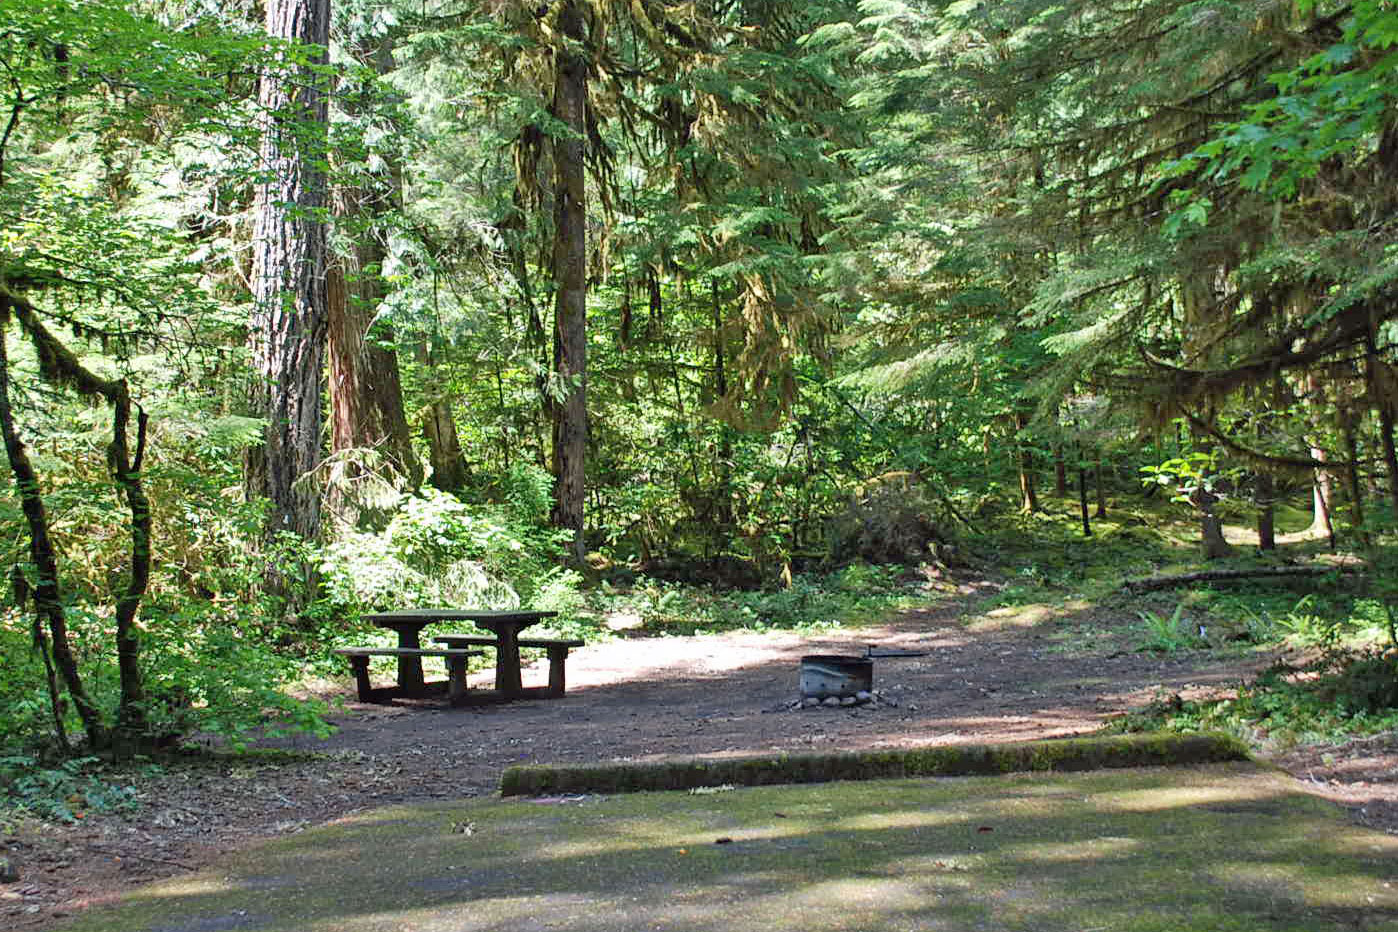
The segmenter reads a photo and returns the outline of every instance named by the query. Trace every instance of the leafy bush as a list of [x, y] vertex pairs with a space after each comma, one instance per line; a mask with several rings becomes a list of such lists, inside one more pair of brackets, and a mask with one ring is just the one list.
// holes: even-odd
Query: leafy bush
[[1343, 656], [1330, 662], [1331, 667], [1316, 685], [1317, 693], [1351, 716], [1358, 716], [1374, 714], [1385, 715], [1398, 709], [1398, 654], [1393, 651], [1366, 650], [1350, 656]]
[[325, 720], [329, 707], [320, 700], [294, 698], [282, 688], [305, 674], [301, 660], [275, 651], [259, 639], [245, 634], [226, 618], [213, 613], [190, 610], [181, 615], [148, 619], [144, 648], [147, 666], [148, 714], [157, 733], [175, 738], [196, 734], [217, 737], [235, 749], [243, 749], [253, 735], [301, 732], [324, 737], [332, 728]]
[[558, 603], [562, 589], [578, 584], [577, 576], [558, 576], [552, 565], [560, 543], [560, 533], [542, 525], [548, 508], [534, 472], [518, 469], [512, 472], [505, 505], [471, 505], [431, 488], [405, 498], [382, 532], [351, 532], [324, 550], [322, 568], [329, 598], [337, 616], [410, 604], [483, 608], [510, 608], [535, 604], [547, 587], [548, 598]]

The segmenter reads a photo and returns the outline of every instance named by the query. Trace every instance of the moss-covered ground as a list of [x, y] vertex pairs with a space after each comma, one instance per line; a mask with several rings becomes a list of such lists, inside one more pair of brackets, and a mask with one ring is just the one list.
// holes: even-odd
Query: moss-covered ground
[[388, 932], [485, 932], [489, 930], [678, 930], [682, 932], [944, 930], [1106, 930], [1121, 932], [1222, 932], [1226, 930], [1398, 930], [1398, 839], [1352, 826], [1331, 805], [1296, 792], [1294, 781], [1250, 763], [1192, 767], [817, 784], [601, 796], [569, 796], [376, 810], [233, 856], [214, 870], [137, 889], [118, 907], [90, 911], [67, 932]]

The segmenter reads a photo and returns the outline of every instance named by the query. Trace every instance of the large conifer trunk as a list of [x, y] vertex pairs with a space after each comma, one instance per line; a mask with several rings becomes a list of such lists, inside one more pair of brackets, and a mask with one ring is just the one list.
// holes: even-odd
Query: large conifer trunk
[[[328, 337], [331, 414], [331, 450], [336, 452], [356, 448], [373, 448], [386, 458], [388, 466], [415, 488], [422, 483], [421, 469], [411, 446], [396, 352], [391, 346], [392, 330], [385, 324], [375, 325], [375, 317], [386, 292], [381, 271], [387, 252], [368, 221], [393, 211], [399, 195], [397, 166], [390, 169], [389, 183], [381, 188], [338, 186], [332, 197], [335, 216], [357, 220], [353, 247], [333, 260], [328, 275]], [[357, 59], [380, 74], [388, 73], [392, 63], [392, 50], [386, 42], [363, 43], [354, 51]], [[352, 97], [342, 105], [351, 114], [356, 110]], [[355, 478], [352, 473], [342, 477], [349, 482]]]
[[[263, 447], [249, 452], [246, 480], [249, 493], [267, 497], [272, 504], [267, 532], [290, 531], [310, 540], [318, 534], [320, 525], [319, 493], [315, 488], [297, 488], [295, 482], [320, 464], [323, 417], [320, 404], [327, 319], [326, 255], [326, 181], [323, 170], [327, 101], [322, 78], [307, 67], [289, 63], [277, 73], [262, 76], [259, 97], [264, 133], [259, 158], [267, 179], [257, 187], [253, 251], [253, 315], [249, 331], [254, 377], [251, 395], [253, 412], [268, 419]], [[266, 30], [274, 37], [325, 46], [329, 41], [330, 0], [266, 0]]]
[[[567, 391], [563, 402], [554, 406], [553, 441], [555, 481], [554, 523], [560, 528], [574, 530], [573, 557], [581, 562], [586, 549], [583, 537], [584, 514], [584, 467], [587, 433], [585, 382], [586, 363], [585, 348], [586, 278], [585, 228], [586, 218], [583, 137], [587, 88], [585, 60], [570, 47], [561, 47], [556, 51], [554, 116], [571, 130], [568, 138], [553, 137], [556, 186], [554, 269], [556, 289], [555, 318], [555, 372]], [[566, 0], [559, 19], [560, 32], [568, 39], [580, 43], [584, 37], [582, 14], [575, 0]]]

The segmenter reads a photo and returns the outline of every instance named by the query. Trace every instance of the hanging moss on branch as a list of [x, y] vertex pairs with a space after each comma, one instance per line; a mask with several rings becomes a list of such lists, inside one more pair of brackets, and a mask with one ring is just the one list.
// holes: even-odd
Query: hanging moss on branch
[[[120, 682], [120, 697], [115, 730], [110, 729], [84, 687], [70, 643], [56, 557], [38, 476], [20, 438], [10, 405], [9, 368], [5, 334], [0, 330], [0, 427], [30, 536], [30, 556], [38, 579], [31, 594], [36, 612], [46, 626], [53, 657], [92, 747], [129, 750], [146, 735], [145, 689], [139, 663], [140, 648], [134, 622], [149, 582], [151, 562], [151, 508], [140, 477], [147, 437], [148, 417], [137, 404], [134, 445], [131, 434], [133, 405], [125, 379], [104, 380], [83, 366], [74, 354], [44, 326], [37, 309], [27, 300], [0, 286], [0, 328], [16, 322], [35, 349], [42, 378], [49, 383], [107, 403], [112, 410], [112, 439], [106, 451], [109, 472], [123, 495], [130, 515], [129, 575], [120, 592], [114, 594], [116, 630], [115, 636]], [[56, 717], [58, 697], [53, 695]]]

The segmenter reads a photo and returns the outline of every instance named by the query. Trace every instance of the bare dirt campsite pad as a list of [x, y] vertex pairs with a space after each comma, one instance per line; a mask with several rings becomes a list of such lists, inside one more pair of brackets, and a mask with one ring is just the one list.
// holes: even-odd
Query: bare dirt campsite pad
[[380, 932], [408, 928], [424, 932], [665, 929], [680, 932], [803, 930], [1112, 930], [1116, 932], [1398, 929], [1398, 838], [1348, 824], [1333, 806], [1303, 794], [1286, 776], [1248, 764], [989, 778], [953, 778], [474, 802], [374, 810], [234, 856], [213, 870], [141, 888], [120, 908], [95, 910], [70, 927], [72, 932]]
[[[24, 871], [19, 883], [0, 885], [0, 928], [29, 932], [55, 926], [145, 883], [190, 875], [228, 853], [384, 805], [458, 800], [495, 793], [503, 769], [518, 764], [642, 762], [679, 756], [860, 751], [1037, 739], [1085, 732], [1160, 695], [1198, 696], [1226, 689], [1273, 661], [1271, 653], [1247, 651], [1140, 652], [1141, 630], [1130, 607], [1059, 605], [996, 607], [994, 589], [985, 588], [897, 617], [878, 627], [806, 637], [778, 632], [615, 640], [592, 644], [569, 657], [567, 699], [456, 710], [429, 703], [371, 706], [351, 702], [335, 717], [342, 729], [327, 742], [299, 738], [283, 745], [317, 754], [289, 762], [231, 759], [131, 775], [140, 806], [132, 812], [90, 812], [76, 825], [17, 824], [3, 845]], [[1398, 736], [1293, 753], [1281, 760], [1298, 780], [1292, 786], [1339, 800], [1354, 820], [1371, 827], [1398, 830]], [[875, 686], [891, 701], [876, 708], [790, 710], [802, 654], [857, 653], [868, 643], [926, 652], [925, 656], [875, 661]], [[348, 676], [328, 687], [343, 698], [354, 696]]]

